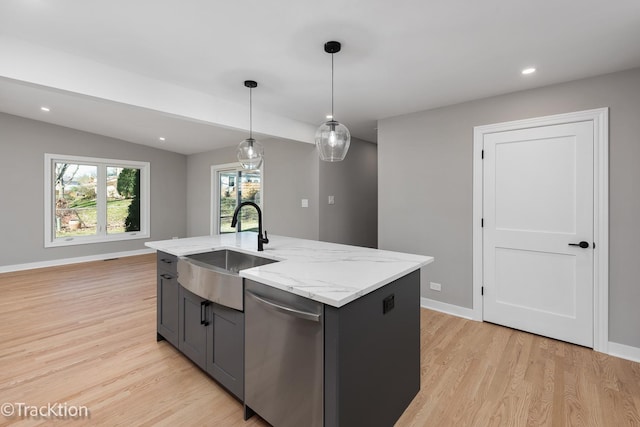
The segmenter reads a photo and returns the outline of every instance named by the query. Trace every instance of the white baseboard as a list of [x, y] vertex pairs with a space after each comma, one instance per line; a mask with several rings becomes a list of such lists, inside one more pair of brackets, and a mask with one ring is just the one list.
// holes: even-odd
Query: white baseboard
[[149, 249], [144, 249], [111, 253], [93, 255], [80, 257], [68, 258], [36, 262], [4, 266], [0, 266], [0, 273], [12, 272], [17, 271], [49, 267], [101, 260], [140, 255], [147, 254], [155, 252], [155, 249], [147, 248]]
[[630, 346], [622, 344], [612, 342], [608, 342], [608, 355], [614, 356], [640, 363], [640, 348]]
[[421, 307], [437, 311], [471, 320], [474, 320], [474, 313], [473, 309], [462, 307], [455, 305], [446, 303], [423, 297], [421, 297]]

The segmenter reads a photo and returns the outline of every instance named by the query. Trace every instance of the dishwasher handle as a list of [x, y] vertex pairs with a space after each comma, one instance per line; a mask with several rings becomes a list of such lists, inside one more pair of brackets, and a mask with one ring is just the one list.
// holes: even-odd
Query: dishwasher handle
[[251, 296], [253, 298], [258, 302], [263, 304], [274, 310], [299, 318], [316, 322], [319, 322], [322, 315], [299, 310], [279, 304], [275, 302], [259, 296], [249, 291], [245, 291], [247, 295]]

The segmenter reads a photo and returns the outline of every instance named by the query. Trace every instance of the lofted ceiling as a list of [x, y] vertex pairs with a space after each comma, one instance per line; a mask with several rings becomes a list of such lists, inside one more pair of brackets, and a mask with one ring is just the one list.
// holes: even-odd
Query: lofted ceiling
[[[330, 112], [331, 56], [323, 51], [323, 43], [333, 39], [343, 43], [342, 51], [335, 55], [335, 115], [358, 138], [376, 143], [376, 120], [490, 96], [572, 80], [640, 66], [640, 0], [493, 0], [477, 1], [445, 0], [335, 0], [315, 1], [293, 0], [169, 0], [107, 1], [67, 0], [3, 0], [0, 4], [0, 111], [186, 154], [192, 154], [238, 143], [247, 136], [249, 94], [242, 81], [249, 78], [260, 83], [253, 93], [254, 129], [259, 135], [313, 143], [315, 129]], [[519, 72], [528, 65], [538, 68], [536, 73], [524, 76]], [[52, 109], [46, 113], [40, 110], [41, 105]]]

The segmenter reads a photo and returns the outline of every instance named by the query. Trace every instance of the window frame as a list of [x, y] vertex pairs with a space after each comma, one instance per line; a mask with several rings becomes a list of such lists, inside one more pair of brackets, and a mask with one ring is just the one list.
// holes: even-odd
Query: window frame
[[[211, 207], [210, 224], [210, 235], [220, 235], [219, 223], [220, 203], [219, 175], [221, 172], [232, 171], [236, 172], [245, 170], [239, 162], [231, 163], [213, 165], [211, 167], [211, 177], [210, 181], [211, 185], [211, 189], [210, 193], [212, 200], [209, 206]], [[260, 172], [260, 201], [259, 206], [263, 212], [262, 216], [263, 222], [265, 217], [263, 207], [265, 202], [264, 169], [264, 160], [259, 170]]]
[[[57, 154], [45, 153], [44, 160], [44, 244], [45, 248], [141, 239], [150, 238], [150, 163], [146, 162]], [[97, 224], [98, 229], [95, 235], [83, 236], [55, 237], [55, 211], [53, 202], [55, 198], [55, 180], [54, 175], [55, 169], [54, 164], [60, 162], [96, 166], [98, 170], [96, 194]], [[106, 179], [108, 167], [135, 168], [140, 170], [140, 230], [136, 231], [108, 234], [106, 228], [107, 184]]]

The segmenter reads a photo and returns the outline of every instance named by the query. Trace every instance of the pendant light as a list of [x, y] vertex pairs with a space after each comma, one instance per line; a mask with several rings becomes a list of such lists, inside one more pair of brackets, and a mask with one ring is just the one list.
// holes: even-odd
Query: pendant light
[[262, 144], [254, 139], [252, 135], [252, 89], [257, 87], [257, 82], [250, 80], [244, 81], [244, 86], [248, 88], [250, 93], [250, 131], [249, 138], [245, 139], [238, 145], [237, 152], [237, 157], [243, 168], [251, 170], [259, 169], [263, 161], [264, 151]]
[[320, 125], [315, 134], [315, 142], [319, 152], [320, 159], [324, 161], [335, 162], [344, 160], [350, 145], [350, 133], [347, 127], [335, 120], [334, 111], [334, 98], [333, 94], [334, 84], [334, 64], [333, 55], [341, 50], [341, 43], [334, 41], [325, 42], [324, 48], [325, 52], [331, 54], [331, 116], [327, 117], [328, 121]]

